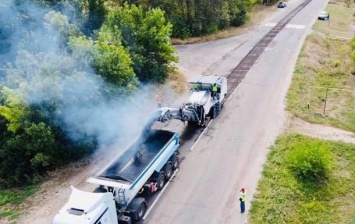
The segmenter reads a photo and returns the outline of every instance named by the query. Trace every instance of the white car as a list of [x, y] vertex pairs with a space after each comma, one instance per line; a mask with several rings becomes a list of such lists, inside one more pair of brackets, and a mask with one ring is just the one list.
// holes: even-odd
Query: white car
[[318, 20], [329, 20], [329, 13], [325, 11], [321, 11], [323, 12], [320, 12], [318, 16]]
[[284, 2], [279, 2], [278, 7], [279, 8], [285, 8], [286, 7], [286, 3]]

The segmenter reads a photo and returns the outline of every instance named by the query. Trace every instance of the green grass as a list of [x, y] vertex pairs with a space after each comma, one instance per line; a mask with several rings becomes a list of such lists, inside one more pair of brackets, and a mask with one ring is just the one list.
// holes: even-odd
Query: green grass
[[2, 218], [6, 218], [10, 220], [16, 219], [18, 218], [20, 214], [18, 210], [18, 205], [22, 202], [27, 198], [35, 193], [39, 190], [39, 186], [37, 185], [30, 185], [32, 186], [27, 186], [23, 188], [1, 189], [0, 190], [0, 221]]
[[[351, 30], [351, 21], [355, 18], [353, 14], [353, 3], [348, 8], [345, 1], [339, 0], [329, 4], [326, 9], [331, 15], [330, 23], [323, 21], [317, 21], [312, 28], [317, 31], [309, 35], [306, 39], [296, 64], [292, 83], [288, 92], [287, 101], [287, 109], [296, 116], [309, 122], [329, 125], [351, 131], [355, 131], [355, 101], [354, 97], [355, 83], [355, 77], [353, 74], [355, 70], [355, 64], [350, 57], [352, 51], [349, 37], [352, 37]], [[340, 39], [334, 38], [339, 37]]]
[[[355, 217], [355, 146], [333, 142], [328, 142], [327, 145], [333, 154], [334, 160], [334, 166], [330, 171], [328, 179], [317, 183], [305, 183], [301, 181], [292, 174], [287, 161], [287, 156], [290, 150], [298, 146], [297, 142], [315, 141], [310, 138], [300, 135], [285, 135], [279, 137], [269, 153], [263, 172], [263, 176], [258, 185], [258, 190], [252, 202], [250, 214], [250, 223], [313, 223], [317, 224], [336, 223], [350, 223]], [[324, 144], [320, 140], [318, 144]]]
[[326, 10], [329, 14], [330, 16], [330, 20], [328, 21], [321, 21], [319, 20], [314, 24], [313, 29], [316, 31], [329, 35], [344, 38], [352, 38], [353, 36], [351, 31], [352, 29], [351, 25], [351, 21], [353, 16], [354, 11], [353, 13], [354, 4], [350, 4], [350, 7], [347, 7], [347, 5], [345, 1], [339, 0], [335, 0], [337, 1], [333, 1], [337, 4], [328, 4]]
[[9, 220], [14, 220], [19, 218], [20, 214], [19, 212], [12, 209], [6, 209], [4, 210], [0, 210], [0, 221], [3, 218], [5, 218]]

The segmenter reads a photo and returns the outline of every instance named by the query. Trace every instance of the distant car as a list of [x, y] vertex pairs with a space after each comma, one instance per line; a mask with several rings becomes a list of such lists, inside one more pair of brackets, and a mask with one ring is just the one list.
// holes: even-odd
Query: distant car
[[285, 8], [286, 7], [286, 3], [284, 2], [279, 2], [278, 7], [279, 8]]
[[325, 11], [321, 11], [323, 12], [320, 12], [318, 16], [318, 20], [329, 20], [329, 13]]

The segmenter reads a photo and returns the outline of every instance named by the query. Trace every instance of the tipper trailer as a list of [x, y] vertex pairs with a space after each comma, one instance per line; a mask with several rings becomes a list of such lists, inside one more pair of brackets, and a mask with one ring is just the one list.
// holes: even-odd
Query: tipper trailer
[[153, 193], [160, 190], [164, 187], [165, 182], [171, 178], [174, 169], [178, 168], [178, 148], [180, 144], [180, 139], [178, 134], [173, 132], [162, 130], [150, 130], [149, 132], [145, 132], [120, 156], [111, 163], [97, 176], [88, 178], [88, 182], [95, 184], [99, 187], [93, 192], [87, 192], [76, 189], [72, 187], [73, 190], [69, 200], [54, 218], [53, 224], [112, 224], [123, 223], [128, 224], [143, 218], [148, 205], [145, 199], [144, 195]]

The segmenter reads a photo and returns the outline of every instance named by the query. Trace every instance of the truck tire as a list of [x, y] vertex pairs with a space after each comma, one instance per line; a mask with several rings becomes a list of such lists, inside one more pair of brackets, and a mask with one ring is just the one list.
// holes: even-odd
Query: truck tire
[[175, 152], [174, 155], [173, 155], [171, 160], [172, 164], [173, 170], [177, 169], [179, 167], [179, 163], [178, 156]]
[[162, 170], [159, 174], [157, 182], [157, 189], [158, 191], [162, 190], [163, 186], [164, 188], [165, 182], [165, 175], [163, 171]]
[[164, 169], [166, 180], [168, 181], [171, 177], [173, 173], [173, 166], [171, 162], [169, 160], [165, 166], [165, 169]]
[[213, 107], [212, 109], [211, 107], [212, 112], [211, 110], [211, 118], [214, 119], [217, 117], [220, 111], [221, 107], [220, 103], [216, 103]]
[[138, 198], [134, 198], [131, 203], [127, 209], [129, 211], [129, 215], [133, 221], [138, 221], [144, 217], [146, 211], [147, 205], [145, 199], [140, 197], [136, 197]]
[[217, 117], [217, 110], [216, 106], [213, 106], [211, 109], [211, 118], [214, 119]]
[[146, 205], [145, 203], [141, 203], [141, 204], [138, 209], [137, 212], [136, 217], [139, 218], [135, 221], [141, 220], [144, 216], [146, 211]]

